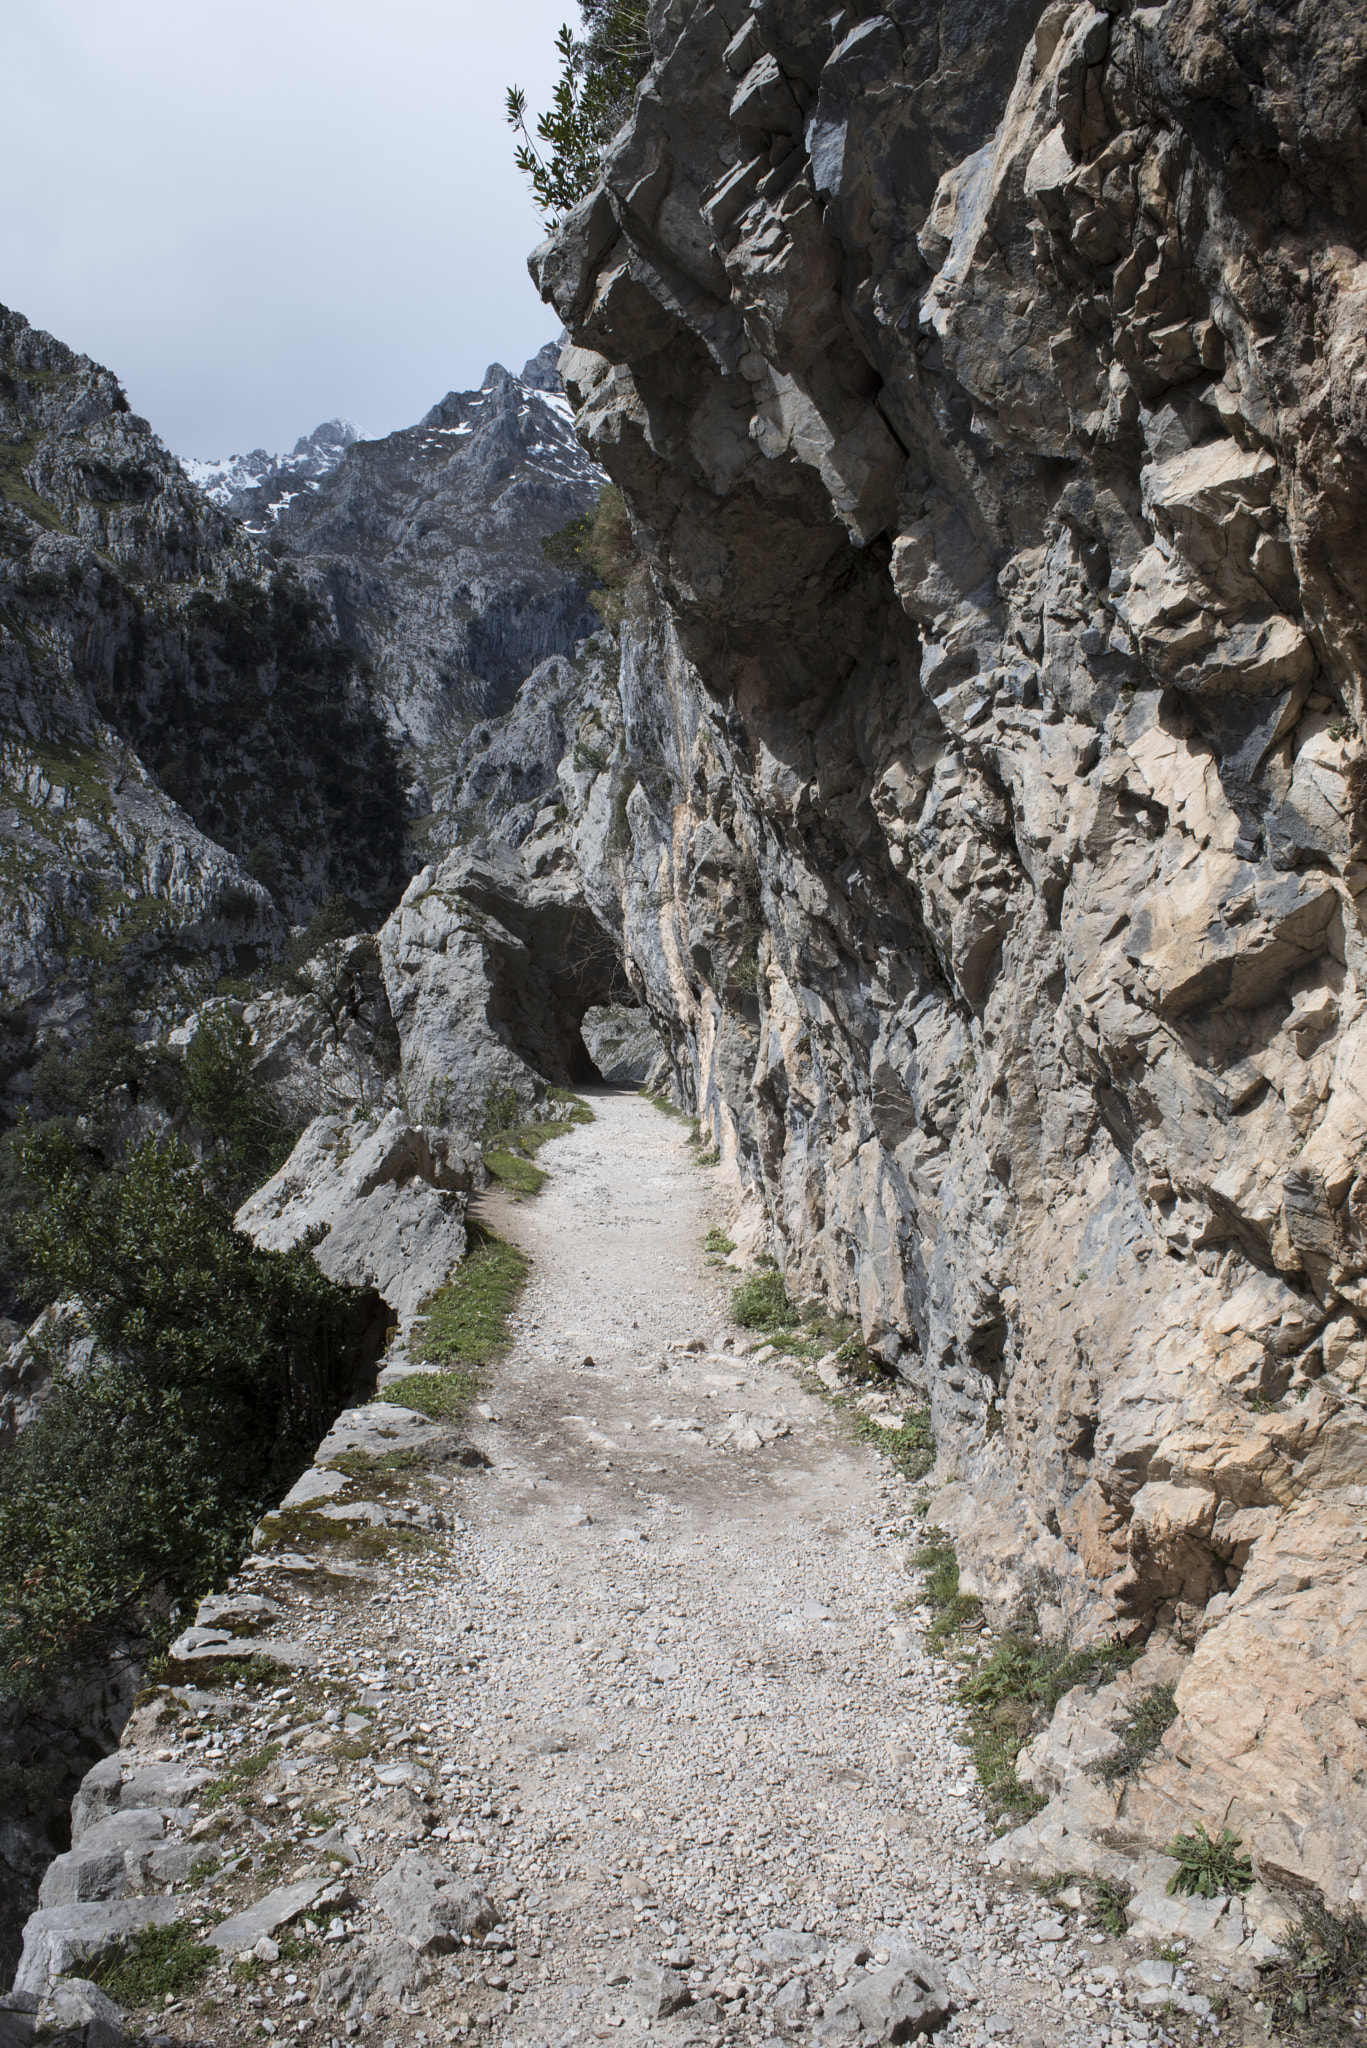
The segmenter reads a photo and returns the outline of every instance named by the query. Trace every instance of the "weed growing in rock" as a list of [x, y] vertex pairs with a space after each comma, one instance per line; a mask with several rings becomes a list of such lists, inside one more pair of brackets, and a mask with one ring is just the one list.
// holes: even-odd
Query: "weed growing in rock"
[[218, 1959], [218, 1953], [211, 1945], [198, 1943], [185, 1923], [177, 1921], [168, 1925], [151, 1926], [130, 1937], [109, 1958], [93, 1967], [89, 1975], [117, 2005], [125, 2008], [158, 2005], [193, 1988]]
[[1022, 1784], [1016, 1774], [1016, 1759], [1023, 1744], [1046, 1725], [1064, 1694], [1080, 1683], [1101, 1684], [1136, 1659], [1138, 1649], [1112, 1642], [1084, 1650], [1073, 1650], [1064, 1643], [1035, 1642], [1017, 1634], [1002, 1637], [960, 1680], [959, 1698], [969, 1711], [971, 1747], [979, 1777], [991, 1801], [1000, 1811], [1033, 1812], [1046, 1802]]
[[924, 1531], [921, 1545], [909, 1555], [909, 1566], [925, 1573], [921, 1599], [931, 1609], [932, 1623], [926, 1633], [925, 1647], [932, 1654], [941, 1653], [949, 1639], [981, 1617], [981, 1603], [976, 1596], [961, 1593], [959, 1589], [959, 1563], [952, 1543], [942, 1530], [929, 1528]]
[[757, 1271], [734, 1289], [732, 1300], [732, 1318], [740, 1327], [775, 1332], [795, 1327], [800, 1320], [798, 1310], [788, 1297], [783, 1275], [775, 1269]]
[[1098, 1878], [1088, 1888], [1089, 1924], [1103, 1929], [1116, 1937], [1124, 1936], [1128, 1924], [1126, 1908], [1132, 1895], [1132, 1888], [1124, 1882]]
[[497, 1357], [508, 1343], [508, 1320], [528, 1276], [529, 1260], [511, 1244], [474, 1225], [469, 1232], [469, 1253], [451, 1281], [428, 1300], [412, 1337], [413, 1357], [437, 1365], [480, 1366]]
[[708, 1232], [704, 1242], [704, 1248], [707, 1253], [719, 1257], [724, 1258], [735, 1251], [736, 1245], [720, 1228], [714, 1228]]
[[1179, 1867], [1168, 1881], [1167, 1892], [1211, 1898], [1222, 1892], [1247, 1892], [1255, 1881], [1251, 1860], [1238, 1854], [1243, 1839], [1226, 1826], [1217, 1838], [1212, 1838], [1198, 1821], [1191, 1833], [1177, 1834], [1166, 1853], [1178, 1859]]
[[1268, 2004], [1272, 2031], [1326, 2044], [1361, 2040], [1361, 2024], [1355, 2013], [1367, 2003], [1367, 1921], [1354, 1911], [1339, 1919], [1317, 1900], [1303, 1909], [1300, 1925], [1285, 1942], [1285, 1959], [1262, 1974], [1262, 1996]]
[[235, 1760], [223, 1775], [202, 1787], [197, 1795], [200, 1805], [208, 1810], [240, 1796], [254, 1780], [264, 1774], [279, 1755], [279, 1745], [272, 1743]]
[[1116, 1753], [1101, 1764], [1097, 1775], [1109, 1786], [1134, 1775], [1154, 1752], [1177, 1713], [1174, 1687], [1170, 1684], [1149, 1688], [1135, 1700], [1120, 1730], [1121, 1746]]
[[905, 1412], [901, 1425], [895, 1429], [884, 1428], [871, 1417], [857, 1413], [852, 1417], [856, 1433], [890, 1459], [906, 1477], [914, 1482], [923, 1477], [935, 1460], [935, 1442], [927, 1409]]

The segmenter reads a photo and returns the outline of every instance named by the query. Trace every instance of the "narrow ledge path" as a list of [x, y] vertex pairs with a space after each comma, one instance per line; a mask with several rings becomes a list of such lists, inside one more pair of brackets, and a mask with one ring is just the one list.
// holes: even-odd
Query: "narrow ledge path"
[[392, 2048], [479, 2037], [556, 2048], [592, 2041], [873, 2043], [918, 2034], [909, 1957], [926, 1950], [954, 2004], [939, 2040], [1120, 2048], [1155, 2031], [1122, 2003], [1112, 1946], [987, 1871], [988, 1838], [946, 1666], [922, 1655], [907, 1561], [911, 1488], [772, 1352], [728, 1323], [731, 1277], [704, 1256], [717, 1198], [680, 1125], [639, 1096], [592, 1090], [595, 1116], [542, 1154], [551, 1177], [534, 1201], [483, 1196], [480, 1218], [525, 1249], [532, 1263], [508, 1350], [459, 1440], [381, 1403], [344, 1418], [331, 1443], [403, 1452], [370, 1503], [327, 1502], [361, 1542], [312, 1550], [298, 1532], [260, 1551], [219, 1604], [220, 1619], [263, 1595], [274, 1607], [254, 1647], [296, 1667], [263, 1694], [259, 1679], [214, 1690], [212, 1647], [142, 1705], [85, 1816], [159, 1808], [173, 1842], [143, 1861], [143, 1918], [180, 1914], [224, 1961], [146, 2027], [156, 2046], [294, 2038]]

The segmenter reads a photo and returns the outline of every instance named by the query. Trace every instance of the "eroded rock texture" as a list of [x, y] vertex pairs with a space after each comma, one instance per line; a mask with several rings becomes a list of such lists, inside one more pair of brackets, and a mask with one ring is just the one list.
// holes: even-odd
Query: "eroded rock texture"
[[624, 630], [622, 666], [562, 771], [580, 868], [674, 1054], [680, 1086], [712, 1123], [794, 1283], [857, 1307], [869, 1337], [930, 1389], [947, 1483], [936, 1506], [998, 1618], [1033, 1600], [1080, 1634], [1170, 1632], [1196, 1647], [1178, 1687], [1179, 1719], [1112, 1823], [1151, 1840], [1196, 1817], [1241, 1828], [1264, 1867], [1362, 1901], [1367, 1818], [1363, 1373], [1367, 1362], [1367, 1109], [1361, 703], [1367, 536], [1366, 24], [1351, 5], [1182, 0], [1163, 8], [1020, 4], [819, 8], [808, 0], [664, 0], [650, 15], [656, 62], [596, 190], [533, 262], [574, 343], [561, 361], [588, 448], [625, 492], [649, 571]]

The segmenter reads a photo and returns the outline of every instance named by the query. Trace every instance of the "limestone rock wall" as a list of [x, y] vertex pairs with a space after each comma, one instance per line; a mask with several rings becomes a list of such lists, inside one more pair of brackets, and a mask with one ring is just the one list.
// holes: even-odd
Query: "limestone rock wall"
[[1148, 1839], [1198, 1817], [1239, 1827], [1265, 1870], [1319, 1885], [1334, 1903], [1364, 1900], [1367, 1260], [1363, 615], [1367, 490], [1367, 143], [1361, 123], [1367, 27], [1347, 4], [1020, 4], [819, 8], [805, 0], [658, 0], [650, 15], [655, 64], [591, 194], [532, 262], [572, 336], [561, 366], [587, 448], [626, 494], [645, 566], [623, 630], [621, 668], [586, 697], [560, 779], [583, 885], [792, 1284], [857, 1309], [869, 1339], [928, 1389], [941, 1448], [936, 1515], [959, 1539], [966, 1577], [1000, 1621], [1030, 1605], [1078, 1634], [1166, 1635], [1190, 1648], [1166, 1747], [1105, 1823]]

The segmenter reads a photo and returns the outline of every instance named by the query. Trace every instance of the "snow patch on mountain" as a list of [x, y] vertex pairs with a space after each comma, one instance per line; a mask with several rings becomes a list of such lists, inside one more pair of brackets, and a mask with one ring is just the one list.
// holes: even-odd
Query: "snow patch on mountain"
[[362, 435], [352, 422], [336, 418], [320, 425], [310, 435], [300, 438], [289, 455], [272, 454], [262, 448], [221, 459], [180, 458], [182, 470], [215, 503], [244, 520], [250, 526], [273, 520], [301, 490], [315, 489]]

